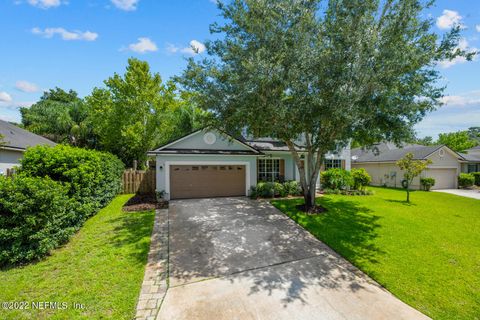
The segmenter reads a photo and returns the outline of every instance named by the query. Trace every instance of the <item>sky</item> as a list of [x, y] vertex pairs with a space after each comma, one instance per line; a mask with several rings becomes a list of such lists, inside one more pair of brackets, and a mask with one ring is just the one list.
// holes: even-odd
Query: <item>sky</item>
[[[204, 42], [212, 37], [209, 32], [209, 25], [215, 21], [222, 22], [214, 0], [1, 0], [0, 5], [0, 30], [3, 30], [0, 49], [0, 118], [8, 121], [21, 122], [19, 107], [29, 106], [40, 98], [43, 91], [57, 86], [67, 90], [72, 88], [82, 97], [89, 95], [94, 87], [103, 87], [103, 81], [117, 72], [123, 75], [129, 56], [148, 61], [153, 72], [158, 72], [164, 80], [181, 73], [186, 65], [186, 57], [206, 55]], [[415, 127], [419, 137], [430, 136], [436, 137], [438, 133], [464, 130], [472, 126], [480, 126], [480, 63], [479, 58], [469, 62], [459, 59], [438, 64], [443, 84], [447, 86], [443, 100], [444, 106], [429, 114]], [[442, 0], [426, 13], [435, 20], [433, 31], [440, 33], [459, 23], [463, 29], [459, 47], [470, 50], [480, 49], [480, 1], [462, 0]]]

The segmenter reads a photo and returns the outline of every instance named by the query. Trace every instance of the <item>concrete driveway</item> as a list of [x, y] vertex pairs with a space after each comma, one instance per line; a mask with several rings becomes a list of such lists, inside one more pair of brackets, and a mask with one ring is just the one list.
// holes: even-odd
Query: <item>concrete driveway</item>
[[295, 223], [268, 203], [255, 201], [244, 198], [216, 198], [172, 201], [170, 207], [169, 288], [156, 319], [290, 319], [429, 319], [424, 315], [397, 299]]
[[433, 190], [431, 191], [439, 192], [448, 193], [460, 196], [472, 198], [480, 200], [480, 190], [476, 190], [458, 189], [441, 189], [439, 190]]

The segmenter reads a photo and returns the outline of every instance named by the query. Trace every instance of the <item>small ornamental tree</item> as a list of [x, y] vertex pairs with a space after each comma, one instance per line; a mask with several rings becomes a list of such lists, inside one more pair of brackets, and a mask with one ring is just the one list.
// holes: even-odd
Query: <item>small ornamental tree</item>
[[432, 161], [428, 159], [426, 160], [415, 160], [413, 153], [407, 153], [402, 159], [398, 160], [396, 164], [400, 169], [404, 171], [404, 178], [406, 182], [407, 199], [405, 200], [410, 203], [410, 187], [412, 183], [414, 178], [420, 175], [422, 171], [426, 169], [428, 165], [432, 163]]

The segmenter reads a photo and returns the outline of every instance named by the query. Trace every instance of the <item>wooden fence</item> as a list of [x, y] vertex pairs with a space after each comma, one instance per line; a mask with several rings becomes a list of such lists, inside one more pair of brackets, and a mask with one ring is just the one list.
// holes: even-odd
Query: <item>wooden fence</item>
[[122, 193], [129, 194], [129, 193], [146, 194], [151, 194], [155, 192], [156, 184], [156, 172], [154, 169], [144, 170], [138, 170], [128, 169], [124, 171], [122, 178], [123, 182], [123, 189]]

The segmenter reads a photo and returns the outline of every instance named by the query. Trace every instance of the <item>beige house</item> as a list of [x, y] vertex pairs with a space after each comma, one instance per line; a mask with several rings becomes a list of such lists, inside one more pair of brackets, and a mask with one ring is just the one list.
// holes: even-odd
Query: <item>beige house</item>
[[6, 121], [0, 120], [0, 134], [3, 138], [2, 144], [0, 147], [0, 175], [6, 174], [6, 170], [18, 165], [27, 147], [39, 145], [50, 145], [54, 147], [55, 143], [47, 139], [16, 126]]
[[425, 146], [414, 144], [404, 144], [399, 147], [392, 143], [383, 143], [372, 146], [370, 149], [360, 148], [351, 149], [352, 159], [351, 168], [365, 168], [372, 178], [372, 185], [394, 187], [402, 187], [403, 173], [395, 163], [402, 158], [408, 153], [412, 153], [415, 159], [423, 160], [430, 159], [432, 162], [428, 167], [419, 177], [415, 178], [412, 184], [413, 188], [420, 189], [420, 177], [431, 177], [435, 179], [435, 186], [431, 189], [453, 189], [458, 187], [457, 177], [462, 171], [462, 166], [467, 163], [466, 159], [446, 146]]

